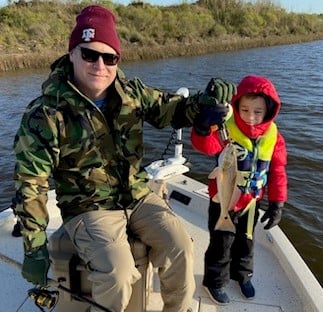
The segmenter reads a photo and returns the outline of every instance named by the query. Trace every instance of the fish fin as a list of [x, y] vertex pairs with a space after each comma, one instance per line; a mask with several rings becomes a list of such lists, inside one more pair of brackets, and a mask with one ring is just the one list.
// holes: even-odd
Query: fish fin
[[242, 192], [236, 185], [235, 187], [230, 201], [229, 210], [234, 210], [235, 207], [241, 196]]
[[211, 200], [216, 203], [217, 203], [221, 202], [219, 200], [218, 194], [215, 194], [212, 198]]
[[208, 178], [209, 179], [215, 179], [218, 175], [218, 167], [216, 167], [209, 173]]

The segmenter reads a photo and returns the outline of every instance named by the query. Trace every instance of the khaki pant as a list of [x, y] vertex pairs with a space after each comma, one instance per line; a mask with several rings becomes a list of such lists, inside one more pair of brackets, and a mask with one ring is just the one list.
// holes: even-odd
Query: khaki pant
[[[127, 222], [124, 211], [99, 210], [85, 213], [75, 217], [67, 223], [65, 227], [80, 256], [87, 265], [91, 271], [89, 278], [92, 283], [92, 296], [96, 302], [115, 312], [122, 312], [126, 308], [130, 298], [132, 289], [132, 284], [140, 278], [140, 274], [136, 268], [127, 238], [126, 227]], [[162, 199], [156, 195], [152, 193], [136, 206], [134, 210], [129, 211], [129, 228], [144, 243], [150, 247], [149, 258], [154, 267], [157, 267], [160, 279], [161, 293], [164, 303], [163, 312], [186, 312], [191, 302], [195, 287], [193, 268], [193, 243], [189, 236], [178, 219]], [[92, 311], [98, 311], [92, 308]]]

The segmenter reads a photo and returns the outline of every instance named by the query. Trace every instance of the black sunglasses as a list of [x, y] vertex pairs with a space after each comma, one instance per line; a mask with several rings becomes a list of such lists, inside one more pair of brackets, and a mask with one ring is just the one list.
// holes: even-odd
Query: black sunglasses
[[84, 61], [91, 63], [96, 63], [100, 56], [101, 56], [105, 65], [109, 66], [113, 66], [117, 64], [120, 58], [121, 57], [117, 54], [109, 53], [102, 53], [94, 50], [79, 46], [76, 47], [79, 48], [81, 52], [81, 56]]

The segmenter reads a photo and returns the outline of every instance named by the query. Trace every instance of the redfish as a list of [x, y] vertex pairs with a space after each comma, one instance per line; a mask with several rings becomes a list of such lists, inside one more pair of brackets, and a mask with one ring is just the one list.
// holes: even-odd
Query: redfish
[[220, 216], [215, 226], [215, 230], [227, 231], [235, 233], [236, 229], [229, 214], [230, 211], [234, 209], [235, 205], [239, 199], [241, 195], [241, 190], [237, 186], [240, 180], [240, 176], [237, 165], [237, 160], [235, 148], [233, 144], [229, 142], [222, 151], [219, 156], [218, 162], [218, 166], [209, 174], [209, 178], [212, 179], [217, 178], [217, 185], [218, 193], [211, 199], [215, 202], [219, 202], [221, 207]]

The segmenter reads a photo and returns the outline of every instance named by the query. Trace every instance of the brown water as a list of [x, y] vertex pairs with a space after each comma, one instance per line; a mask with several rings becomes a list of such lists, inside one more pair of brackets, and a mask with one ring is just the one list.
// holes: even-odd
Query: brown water
[[[323, 194], [322, 190], [323, 172], [323, 98], [323, 41], [309, 43], [254, 49], [236, 52], [220, 53], [196, 57], [184, 57], [158, 61], [129, 63], [121, 65], [129, 78], [139, 76], [146, 84], [173, 91], [183, 86], [188, 87], [192, 93], [204, 88], [211, 77], [221, 77], [237, 83], [246, 74], [258, 74], [267, 76], [274, 82], [283, 102], [282, 110], [277, 120], [279, 128], [286, 140], [288, 152], [289, 197], [281, 224], [282, 228], [319, 280], [323, 285], [323, 230], [322, 226], [323, 214]], [[29, 72], [2, 74], [0, 81], [0, 210], [8, 206], [13, 195], [13, 183], [12, 179], [13, 163], [12, 142], [23, 111], [29, 101], [40, 94], [40, 86], [48, 72]], [[184, 156], [189, 159], [192, 165], [190, 175], [204, 182], [213, 165], [213, 159], [202, 155], [192, 150], [189, 140], [189, 129], [183, 131], [184, 143]], [[171, 129], [156, 130], [147, 125], [145, 129], [146, 162], [160, 158], [170, 138]]]

